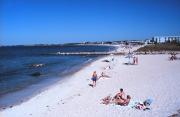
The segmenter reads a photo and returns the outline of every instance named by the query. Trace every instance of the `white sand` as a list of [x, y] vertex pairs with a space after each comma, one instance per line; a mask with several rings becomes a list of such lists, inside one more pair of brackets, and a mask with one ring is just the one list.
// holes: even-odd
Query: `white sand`
[[[0, 112], [0, 117], [165, 117], [174, 114], [180, 107], [180, 60], [172, 61], [168, 61], [168, 55], [139, 55], [139, 65], [124, 65], [123, 63], [129, 61], [123, 56], [115, 56], [114, 62], [109, 63], [101, 62], [106, 58], [111, 59], [112, 56], [105, 57], [94, 62], [81, 70], [69, 78], [63, 83], [59, 83], [51, 87], [47, 90], [34, 97], [26, 102], [16, 106], [4, 110]], [[106, 105], [100, 104], [100, 99], [101, 99], [109, 94], [113, 95], [119, 91], [119, 88], [123, 88], [127, 94], [131, 95], [133, 101], [140, 100], [142, 101], [148, 98], [152, 98], [153, 102], [151, 105], [151, 110], [147, 111], [137, 110], [129, 107], [125, 107], [111, 104], [112, 105]], [[97, 86], [93, 88], [87, 85], [91, 82], [91, 75], [95, 69], [99, 75], [103, 71], [108, 75], [112, 77], [108, 79], [101, 79], [97, 81]], [[105, 67], [109, 65], [113, 68], [108, 70], [103, 70], [104, 66]]]

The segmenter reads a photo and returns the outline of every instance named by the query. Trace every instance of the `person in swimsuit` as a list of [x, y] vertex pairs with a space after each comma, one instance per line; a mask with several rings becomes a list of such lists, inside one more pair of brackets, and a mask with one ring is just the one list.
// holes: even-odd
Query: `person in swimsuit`
[[96, 86], [97, 76], [96, 71], [94, 71], [92, 76], [93, 86], [94, 88]]
[[125, 98], [125, 94], [122, 88], [121, 88], [119, 93], [116, 94], [113, 98], [113, 100], [120, 99], [124, 100]]
[[130, 94], [129, 96], [128, 94], [126, 99], [122, 99], [116, 100], [116, 102], [115, 103], [122, 106], [127, 106], [129, 103], [131, 99]]

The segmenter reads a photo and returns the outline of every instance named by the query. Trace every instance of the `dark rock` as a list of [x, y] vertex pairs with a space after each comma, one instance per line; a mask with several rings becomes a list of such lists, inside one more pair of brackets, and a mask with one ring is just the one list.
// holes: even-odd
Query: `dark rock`
[[13, 106], [10, 106], [11, 109]]
[[101, 62], [111, 62], [108, 60], [104, 60]]
[[36, 77], [42, 75], [40, 72], [35, 72], [31, 74], [31, 76], [35, 76]]

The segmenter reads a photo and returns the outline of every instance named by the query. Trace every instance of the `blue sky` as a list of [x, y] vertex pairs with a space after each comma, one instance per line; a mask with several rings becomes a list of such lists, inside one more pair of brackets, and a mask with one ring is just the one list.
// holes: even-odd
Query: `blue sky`
[[146, 39], [156, 35], [180, 35], [180, 0], [0, 0], [0, 20], [1, 24], [0, 31], [0, 44], [3, 45], [31, 44], [38, 44], [42, 43], [46, 44], [57, 43], [81, 42], [86, 41], [104, 41], [134, 39]]

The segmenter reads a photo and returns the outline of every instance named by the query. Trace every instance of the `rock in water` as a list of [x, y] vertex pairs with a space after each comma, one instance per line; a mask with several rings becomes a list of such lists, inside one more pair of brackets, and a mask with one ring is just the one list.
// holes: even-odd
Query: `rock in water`
[[31, 76], [35, 76], [36, 77], [42, 75], [40, 72], [35, 72], [31, 74]]

